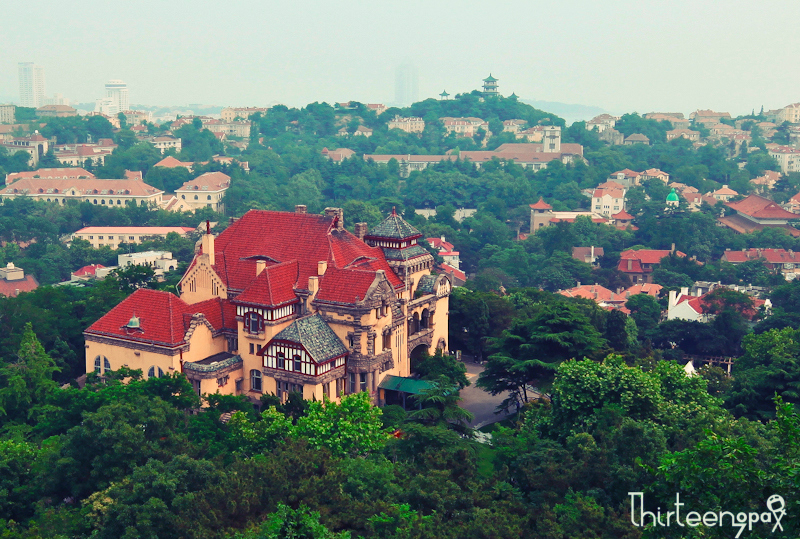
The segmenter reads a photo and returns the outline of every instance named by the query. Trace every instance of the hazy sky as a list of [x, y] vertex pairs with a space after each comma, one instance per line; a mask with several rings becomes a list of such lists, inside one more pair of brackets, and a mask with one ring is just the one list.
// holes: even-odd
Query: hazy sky
[[475, 89], [490, 72], [499, 79], [501, 94], [515, 92], [522, 98], [595, 105], [612, 112], [689, 111], [706, 107], [742, 115], [758, 107], [777, 108], [800, 100], [800, 69], [796, 68], [800, 44], [800, 2], [753, 0], [704, 1], [700, 0], [480, 1], [306, 1], [118, 0], [110, 2], [40, 0], [33, 9], [27, 2], [3, 2], [0, 36], [0, 100], [19, 100], [17, 62], [31, 61], [45, 67], [47, 95], [57, 92], [74, 101], [85, 102], [101, 97], [105, 81], [118, 77], [128, 84], [131, 104], [182, 105], [193, 103], [242, 106], [301, 105], [315, 101], [391, 102], [394, 98], [395, 70], [402, 63], [412, 63], [419, 69], [420, 98]]

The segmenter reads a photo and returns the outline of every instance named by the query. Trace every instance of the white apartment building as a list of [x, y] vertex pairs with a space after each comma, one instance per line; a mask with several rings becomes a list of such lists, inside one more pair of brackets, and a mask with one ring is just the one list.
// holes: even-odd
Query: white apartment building
[[781, 169], [782, 173], [787, 174], [791, 172], [800, 172], [800, 149], [787, 146], [780, 146], [776, 147], [770, 148], [768, 150], [769, 155], [777, 161]]
[[[90, 226], [82, 228], [71, 235], [72, 240], [79, 239], [87, 241], [96, 249], [105, 246], [115, 249], [122, 243], [139, 244], [143, 241], [158, 237], [165, 238], [168, 234], [173, 232], [185, 237], [189, 233], [194, 232], [195, 228], [183, 227], [143, 227], [139, 226], [113, 227]], [[125, 265], [120, 260], [120, 266]]]
[[625, 189], [612, 188], [608, 189], [599, 188], [594, 190], [592, 197], [592, 210], [597, 213], [609, 218], [613, 215], [625, 209]]
[[19, 63], [20, 104], [25, 107], [39, 108], [45, 104], [45, 86], [44, 69], [30, 62]]
[[0, 123], [11, 124], [15, 123], [15, 106], [11, 104], [0, 104]]
[[248, 120], [250, 115], [257, 113], [265, 114], [268, 109], [256, 107], [227, 107], [222, 109], [221, 116], [222, 121], [228, 123], [233, 122], [237, 117], [243, 120]]

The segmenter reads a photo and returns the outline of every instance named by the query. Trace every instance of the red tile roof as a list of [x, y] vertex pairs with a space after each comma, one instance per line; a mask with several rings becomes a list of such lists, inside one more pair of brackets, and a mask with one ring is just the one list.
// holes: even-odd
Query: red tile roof
[[245, 303], [253, 305], [261, 305], [273, 308], [299, 301], [294, 291], [298, 280], [299, 266], [296, 260], [274, 265], [264, 269], [242, 293], [234, 299], [234, 303]]
[[800, 263], [800, 252], [788, 251], [781, 249], [751, 249], [744, 251], [725, 251], [721, 260], [733, 263], [740, 263], [752, 260], [764, 259], [768, 264]]
[[0, 296], [15, 297], [20, 293], [33, 291], [38, 287], [38, 283], [33, 275], [25, 275], [24, 279], [8, 281], [4, 279], [0, 279]]
[[447, 264], [443, 263], [438, 266], [442, 272], [452, 276], [458, 279], [463, 282], [467, 281], [466, 273]]
[[328, 268], [320, 282], [320, 289], [315, 299], [322, 301], [351, 304], [363, 300], [366, 296], [369, 289], [376, 277], [376, 272], [358, 269], [341, 269], [335, 268]]
[[88, 265], [81, 268], [71, 274], [77, 277], [91, 275], [95, 275], [97, 269], [105, 268], [105, 266], [101, 264], [91, 264], [93, 265]]
[[190, 168], [194, 165], [190, 162], [182, 162], [172, 156], [168, 156], [152, 166], [158, 167], [173, 168], [181, 167]]
[[[146, 289], [138, 289], [86, 330], [86, 334], [110, 337], [171, 347], [182, 345], [193, 314], [203, 313], [216, 332], [225, 328], [232, 329], [236, 328], [235, 311], [229, 303], [219, 298], [215, 298], [190, 305], [174, 295], [166, 292]], [[141, 330], [128, 330], [126, 326], [134, 315], [139, 319]]]
[[[374, 272], [379, 269], [384, 270], [392, 286], [399, 288], [404, 285], [388, 265], [380, 248], [370, 247], [346, 230], [337, 230], [333, 225], [334, 218], [319, 215], [251, 210], [232, 224], [215, 239], [215, 270], [229, 289], [244, 291], [256, 277], [256, 261], [247, 257], [266, 256], [280, 263], [295, 260], [300, 264], [296, 287], [307, 291], [309, 277], [317, 275], [319, 261], [328, 262], [328, 270], [350, 267]], [[320, 292], [324, 287], [321, 282]]]
[[73, 188], [82, 195], [92, 194], [105, 195], [123, 194], [131, 196], [149, 196], [163, 192], [139, 180], [131, 179], [62, 179], [22, 178], [1, 190], [1, 194], [23, 194], [28, 193], [33, 194], [48, 193], [51, 188], [55, 194], [63, 193]]
[[92, 179], [96, 177], [93, 174], [82, 168], [44, 168], [37, 170], [11, 173], [6, 176], [6, 184], [9, 184], [19, 179], [26, 178], [32, 178], [36, 177], [44, 179]]
[[635, 178], [641, 176], [641, 173], [636, 171], [631, 170], [626, 168], [622, 170], [618, 171], [615, 172], [610, 175], [610, 177], [615, 177], [620, 174], [622, 174], [626, 177], [630, 177]]
[[634, 217], [624, 210], [623, 210], [615, 214], [611, 217], [617, 220], [630, 220], [634, 219]]
[[[652, 265], [660, 263], [662, 259], [670, 255], [671, 250], [629, 250], [621, 253], [618, 266], [618, 270], [627, 273], [648, 273], [652, 271], [652, 267], [646, 268], [641, 264], [647, 264]], [[685, 257], [685, 253], [676, 250], [676, 256]], [[628, 265], [630, 260], [630, 270]]]
[[659, 295], [663, 287], [661, 285], [649, 283], [640, 283], [632, 286], [625, 290], [626, 295], [631, 296], [639, 294], [645, 294], [656, 297]]
[[753, 194], [738, 202], [730, 202], [726, 203], [727, 206], [745, 215], [759, 219], [779, 219], [784, 220], [793, 219], [797, 219], [798, 215], [792, 213], [785, 210], [773, 201]]
[[201, 190], [212, 191], [216, 191], [228, 188], [230, 184], [231, 177], [221, 172], [207, 172], [183, 184], [176, 192], [188, 190], [197, 191]]
[[449, 252], [454, 250], [453, 244], [444, 240], [440, 238], [426, 238], [425, 242], [427, 242], [434, 248], [440, 251], [445, 251]]
[[531, 209], [539, 209], [543, 210], [552, 209], [552, 206], [543, 201], [543, 197], [540, 197], [539, 201], [538, 202], [534, 204], [530, 204]]

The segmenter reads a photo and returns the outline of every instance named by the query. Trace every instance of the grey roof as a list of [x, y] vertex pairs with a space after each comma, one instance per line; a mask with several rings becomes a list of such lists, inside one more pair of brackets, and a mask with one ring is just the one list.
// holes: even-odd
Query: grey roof
[[410, 247], [402, 249], [398, 249], [383, 247], [382, 249], [387, 260], [407, 260], [430, 253], [421, 246], [419, 245], [415, 245]]
[[434, 293], [435, 288], [436, 276], [432, 275], [425, 275], [420, 278], [417, 290], [418, 291], [428, 294]]
[[297, 320], [276, 335], [272, 340], [282, 340], [301, 344], [316, 362], [320, 364], [347, 353], [347, 349], [336, 334], [317, 313]]
[[391, 215], [389, 216], [366, 235], [367, 237], [371, 237], [393, 239], [405, 239], [422, 235], [419, 231], [408, 223], [393, 211]]

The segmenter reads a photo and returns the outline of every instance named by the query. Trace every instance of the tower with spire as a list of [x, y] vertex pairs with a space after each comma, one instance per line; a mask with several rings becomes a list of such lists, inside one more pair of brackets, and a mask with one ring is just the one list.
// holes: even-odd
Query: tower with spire
[[422, 233], [399, 216], [394, 207], [391, 214], [382, 222], [364, 236], [364, 240], [369, 246], [381, 248], [388, 263], [399, 277], [406, 282], [408, 287], [412, 288], [422, 275], [428, 275], [433, 266], [434, 260], [431, 254], [417, 242], [422, 237]]
[[498, 89], [498, 79], [494, 78], [491, 74], [487, 78], [483, 79], [483, 93], [484, 97], [495, 96], [499, 96]]

